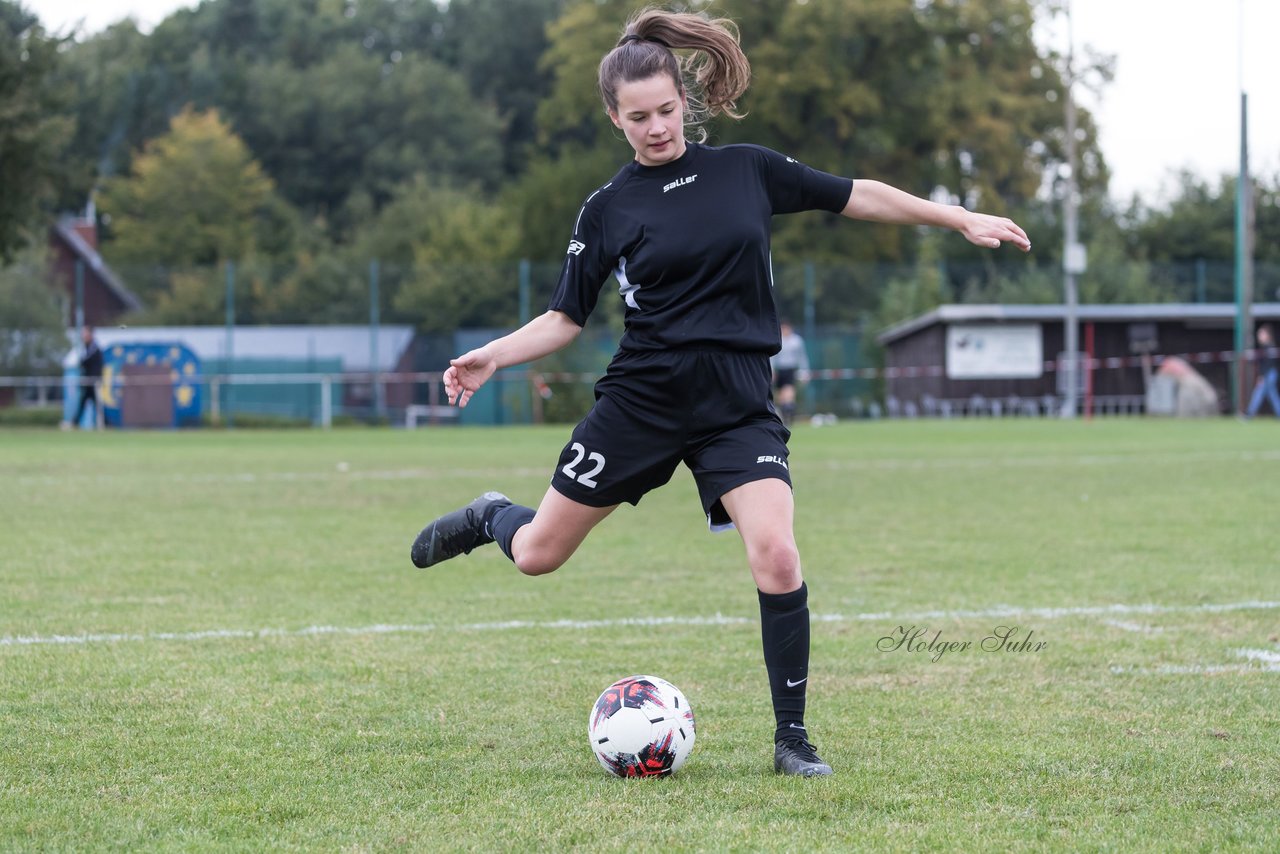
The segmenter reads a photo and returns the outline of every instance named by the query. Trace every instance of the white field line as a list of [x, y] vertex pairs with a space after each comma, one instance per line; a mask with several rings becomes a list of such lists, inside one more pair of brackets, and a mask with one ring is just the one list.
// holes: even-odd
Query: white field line
[[1257, 661], [1280, 668], [1280, 651], [1263, 650], [1242, 648], [1235, 651], [1238, 656], [1243, 657], [1252, 661]]
[[1280, 673], [1280, 651], [1249, 649], [1234, 649], [1235, 656], [1248, 660], [1244, 663], [1211, 665], [1206, 664], [1174, 665], [1170, 664], [1153, 667], [1113, 666], [1110, 672], [1120, 675], [1130, 674], [1143, 675], [1207, 675], [1253, 673]]
[[1101, 621], [1102, 623], [1109, 626], [1130, 632], [1144, 634], [1157, 634], [1163, 632], [1163, 628], [1125, 620], [1107, 619]]
[[455, 477], [511, 477], [550, 476], [551, 466], [540, 468], [444, 469], [428, 468], [408, 468], [392, 470], [351, 470], [338, 465], [331, 471], [287, 472], [194, 473], [168, 472], [113, 474], [102, 474], [95, 476], [24, 475], [11, 479], [14, 483], [26, 486], [57, 486], [74, 482], [83, 483], [87, 481], [104, 484], [157, 481], [192, 484], [240, 484], [336, 481], [383, 481], [414, 480], [446, 476]]
[[[388, 470], [352, 470], [346, 463], [336, 463], [332, 470], [264, 472], [229, 472], [188, 473], [168, 471], [104, 474], [86, 477], [81, 474], [30, 474], [13, 477], [10, 482], [21, 486], [58, 485], [74, 482], [82, 486], [87, 481], [102, 483], [153, 481], [200, 484], [241, 484], [343, 480], [391, 481], [435, 477], [536, 477], [548, 475], [555, 461], [548, 457], [548, 464], [542, 467], [486, 468], [411, 467]], [[1151, 454], [1058, 455], [908, 459], [893, 458], [839, 461], [817, 464], [817, 468], [834, 471], [874, 471], [1021, 468], [1135, 465], [1199, 462], [1280, 462], [1280, 450], [1272, 451], [1210, 451]], [[805, 460], [794, 460], [793, 467], [806, 468]]]
[[[270, 628], [255, 629], [214, 629], [180, 632], [71, 634], [66, 635], [0, 636], [0, 647], [18, 647], [52, 645], [86, 645], [152, 641], [195, 641], [225, 639], [287, 638], [332, 635], [360, 636], [441, 632], [491, 632], [524, 629], [549, 630], [591, 630], [630, 627], [755, 625], [755, 617], [716, 614], [708, 616], [663, 616], [597, 620], [513, 621], [461, 624], [377, 624], [357, 627], [313, 626], [296, 629]], [[886, 612], [814, 615], [813, 620], [820, 623], [895, 622], [904, 624], [932, 620], [1011, 619], [1033, 618], [1047, 620], [1075, 617], [1113, 617], [1117, 615], [1193, 614], [1280, 609], [1280, 602], [1255, 600], [1232, 603], [1188, 605], [1120, 604], [1047, 608], [1000, 605], [985, 609], [963, 610], [937, 610], [900, 613]]]
[[1088, 466], [1145, 465], [1167, 463], [1212, 462], [1280, 462], [1280, 450], [1270, 451], [1191, 451], [1183, 453], [1123, 454], [1102, 454], [1067, 456], [1054, 455], [983, 457], [948, 457], [932, 459], [880, 459], [832, 461], [820, 465], [829, 470], [914, 470], [1012, 468], [1058, 466]]

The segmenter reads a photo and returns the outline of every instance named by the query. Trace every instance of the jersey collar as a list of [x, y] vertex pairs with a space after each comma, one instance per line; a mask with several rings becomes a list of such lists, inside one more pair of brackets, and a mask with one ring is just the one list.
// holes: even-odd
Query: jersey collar
[[655, 166], [646, 166], [634, 160], [630, 164], [630, 168], [636, 176], [659, 178], [673, 176], [685, 171], [695, 160], [699, 147], [698, 143], [686, 142], [686, 150], [680, 157], [675, 160]]

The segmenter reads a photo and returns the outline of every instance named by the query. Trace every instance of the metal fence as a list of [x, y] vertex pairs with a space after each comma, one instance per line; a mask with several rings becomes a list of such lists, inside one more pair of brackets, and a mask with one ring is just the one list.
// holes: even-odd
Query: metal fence
[[[556, 363], [499, 371], [462, 409], [448, 404], [441, 371], [385, 372], [214, 373], [182, 378], [200, 406], [186, 419], [174, 417], [175, 408], [161, 406], [161, 422], [132, 419], [127, 410], [131, 399], [177, 396], [182, 386], [167, 376], [113, 377], [111, 395], [98, 385], [98, 404], [81, 425], [170, 427], [246, 427], [309, 426], [327, 428], [346, 423], [381, 424], [412, 429], [425, 426], [522, 424], [578, 421], [593, 403], [592, 386], [602, 373], [609, 356], [590, 342], [560, 355]], [[947, 400], [926, 395], [905, 401], [883, 393], [885, 378], [943, 371], [942, 365], [893, 369], [826, 361], [820, 355], [858, 353], [856, 334], [828, 332], [809, 344], [811, 352], [818, 354], [799, 391], [797, 411], [817, 425], [841, 418], [997, 418], [1056, 417], [1063, 414], [1064, 397], [1052, 393], [1034, 397], [973, 395]], [[60, 409], [64, 421], [70, 422], [82, 389], [93, 382], [73, 376], [0, 377], [0, 391], [13, 390], [17, 407]], [[1150, 394], [1080, 395], [1076, 414], [1088, 416], [1132, 416], [1147, 413], [1151, 400]], [[1089, 378], [1106, 371], [1133, 369], [1137, 360], [1114, 358], [1080, 358], [1081, 374]], [[1234, 351], [1178, 354], [1191, 364], [1234, 363], [1239, 359]], [[1250, 363], [1265, 355], [1280, 358], [1280, 349], [1246, 351], [1242, 357]], [[1140, 365], [1146, 371], [1158, 366], [1169, 356], [1154, 356]], [[1062, 367], [1055, 362], [1045, 362], [1044, 370], [1052, 374]]]
[[[200, 384], [201, 409], [196, 423], [307, 423], [322, 426], [350, 420], [389, 423], [503, 424], [578, 420], [592, 402], [591, 382], [602, 373], [617, 344], [623, 325], [621, 304], [606, 282], [595, 314], [575, 344], [530, 367], [501, 372], [461, 413], [440, 409], [444, 394], [438, 377], [450, 358], [541, 313], [553, 294], [561, 267], [559, 262], [412, 265], [331, 257], [314, 269], [245, 263], [183, 271], [152, 266], [114, 271], [149, 307], [119, 319], [125, 323], [226, 325], [228, 332], [264, 323], [391, 324], [408, 324], [418, 329], [412, 370], [394, 374], [354, 373], [340, 365], [250, 367], [242, 360], [221, 364], [207, 358]], [[892, 402], [877, 371], [882, 355], [873, 339], [878, 330], [943, 303], [1006, 302], [1053, 304], [1060, 301], [1061, 275], [1058, 265], [994, 256], [986, 262], [939, 261], [931, 265], [907, 264], [792, 262], [773, 265], [774, 298], [781, 316], [789, 318], [806, 339], [815, 376], [801, 391], [800, 410], [821, 415], [946, 415], [1031, 413], [1032, 401], [975, 404], [972, 400]], [[1204, 260], [1173, 264], [1126, 262], [1093, 265], [1080, 279], [1081, 302], [1158, 302], [1209, 303], [1230, 301], [1234, 296], [1233, 263]], [[28, 406], [65, 400], [64, 379], [51, 370], [43, 377], [0, 379], [0, 398]], [[1256, 302], [1280, 301], [1280, 264], [1256, 264], [1253, 295]], [[179, 292], [190, 294], [197, 284], [204, 296], [185, 309], [168, 297]], [[79, 270], [66, 291], [83, 300], [85, 271]], [[1135, 410], [1133, 401], [1108, 401], [1100, 408], [1121, 413]], [[436, 302], [411, 299], [435, 291], [445, 295]]]

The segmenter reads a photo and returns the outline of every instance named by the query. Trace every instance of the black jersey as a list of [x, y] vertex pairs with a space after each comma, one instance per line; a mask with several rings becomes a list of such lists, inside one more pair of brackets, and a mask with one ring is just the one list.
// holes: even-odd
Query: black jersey
[[853, 181], [815, 170], [769, 149], [753, 145], [706, 146], [688, 142], [685, 153], [675, 161], [651, 167], [633, 161], [587, 199], [578, 216], [559, 283], [549, 305], [584, 326], [610, 273], [615, 274], [625, 306], [625, 331], [619, 348], [623, 351], [671, 349], [721, 349], [772, 354], [779, 350], [780, 337], [770, 263], [770, 222], [772, 215], [809, 210], [842, 211], [851, 193]]

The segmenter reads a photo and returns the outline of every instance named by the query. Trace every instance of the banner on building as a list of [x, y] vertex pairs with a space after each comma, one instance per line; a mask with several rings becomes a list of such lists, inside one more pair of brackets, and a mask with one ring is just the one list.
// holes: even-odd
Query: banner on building
[[1039, 324], [954, 324], [946, 327], [946, 376], [951, 379], [1027, 379], [1041, 377], [1044, 365], [1041, 328]]

